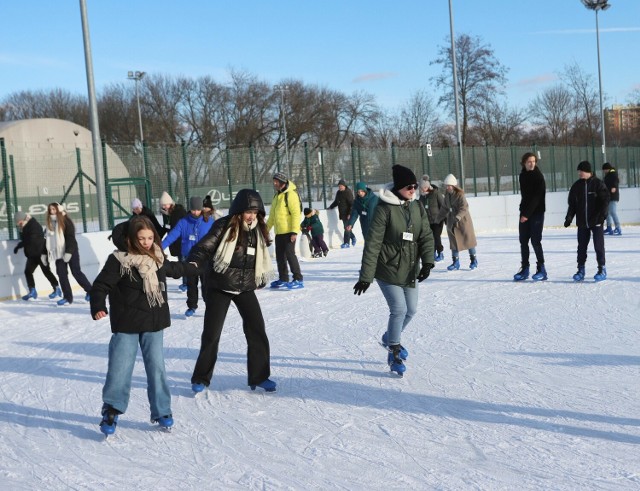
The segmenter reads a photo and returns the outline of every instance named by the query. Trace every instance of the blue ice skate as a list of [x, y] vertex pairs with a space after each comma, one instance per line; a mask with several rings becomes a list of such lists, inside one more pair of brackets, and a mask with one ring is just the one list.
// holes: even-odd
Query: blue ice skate
[[[386, 332], [382, 335], [381, 344], [385, 349], [389, 350], [388, 337], [388, 333]], [[408, 350], [401, 345], [399, 345], [400, 347], [400, 351], [399, 355], [402, 360], [406, 360], [408, 357]]]
[[250, 385], [251, 390], [253, 391], [258, 387], [263, 389], [267, 392], [275, 392], [277, 384], [273, 381], [269, 379], [266, 379], [266, 380], [258, 384], [254, 385]]

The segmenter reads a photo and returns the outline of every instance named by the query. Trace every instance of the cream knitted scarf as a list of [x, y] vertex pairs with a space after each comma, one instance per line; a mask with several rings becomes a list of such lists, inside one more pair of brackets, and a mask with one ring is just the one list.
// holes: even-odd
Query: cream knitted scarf
[[128, 274], [130, 278], [135, 281], [132, 275], [132, 268], [136, 269], [140, 275], [143, 281], [143, 290], [146, 294], [150, 307], [163, 305], [164, 300], [156, 272], [160, 269], [164, 261], [164, 255], [160, 247], [156, 243], [153, 246], [153, 252], [159, 263], [149, 256], [144, 254], [133, 254], [116, 250], [113, 255], [120, 263], [121, 267], [120, 271], [122, 275]]
[[[272, 261], [267, 246], [259, 230], [256, 234], [257, 238], [255, 261], [255, 282], [258, 287], [267, 283], [274, 275]], [[228, 269], [236, 247], [239, 233], [233, 241], [228, 241], [231, 231], [230, 226], [226, 231], [215, 253], [213, 268], [217, 273], [223, 273]], [[255, 220], [250, 225], [242, 221], [243, 230], [249, 232], [256, 228], [259, 221]]]

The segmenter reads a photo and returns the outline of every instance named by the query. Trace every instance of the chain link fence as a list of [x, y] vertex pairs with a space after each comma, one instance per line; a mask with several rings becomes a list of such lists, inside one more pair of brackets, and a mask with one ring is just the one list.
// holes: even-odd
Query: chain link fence
[[[599, 175], [603, 157], [599, 147], [551, 146], [465, 147], [462, 166], [455, 147], [433, 148], [427, 145], [417, 148], [370, 149], [353, 146], [347, 149], [309, 148], [306, 144], [297, 146], [286, 153], [281, 149], [250, 146], [232, 149], [181, 144], [169, 145], [102, 145], [109, 226], [130, 215], [131, 198], [137, 197], [152, 210], [159, 214], [159, 196], [166, 190], [177, 203], [187, 204], [190, 197], [210, 195], [216, 208], [226, 210], [236, 192], [243, 188], [253, 188], [261, 193], [267, 206], [273, 198], [272, 176], [275, 171], [285, 172], [296, 185], [306, 207], [325, 208], [333, 201], [339, 179], [344, 179], [352, 189], [361, 180], [374, 190], [391, 181], [391, 166], [397, 163], [411, 168], [419, 178], [427, 173], [435, 184], [451, 173], [459, 179], [463, 173], [466, 194], [477, 196], [519, 193], [518, 180], [521, 156], [531, 150], [540, 156], [539, 166], [545, 176], [548, 191], [566, 191], [577, 178], [576, 167], [581, 160], [590, 160]], [[79, 233], [99, 230], [97, 194], [92, 152], [90, 148], [57, 148], [44, 154], [28, 147], [7, 148], [0, 138], [2, 173], [0, 184], [0, 240], [18, 238], [12, 216], [16, 210], [26, 211], [43, 223], [48, 203], [56, 201], [64, 204]], [[640, 147], [608, 148], [608, 160], [618, 170], [621, 187], [638, 187], [639, 181]]]

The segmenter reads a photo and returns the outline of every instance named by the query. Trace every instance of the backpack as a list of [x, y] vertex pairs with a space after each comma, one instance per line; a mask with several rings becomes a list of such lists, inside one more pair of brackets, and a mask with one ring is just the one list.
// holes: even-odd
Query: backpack
[[[301, 214], [303, 210], [302, 199], [299, 192], [298, 193], [297, 187], [295, 191], [297, 193], [299, 201], [299, 206]], [[288, 192], [285, 192], [284, 195], [285, 206], [286, 206], [289, 211], [288, 198]], [[291, 214], [290, 210], [289, 213], [290, 214]]]

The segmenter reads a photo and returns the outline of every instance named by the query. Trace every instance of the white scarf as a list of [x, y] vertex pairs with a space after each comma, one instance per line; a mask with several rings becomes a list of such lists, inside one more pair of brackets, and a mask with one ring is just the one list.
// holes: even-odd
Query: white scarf
[[[259, 230], [256, 234], [257, 238], [257, 242], [255, 258], [255, 282], [258, 287], [265, 284], [274, 277], [272, 261], [262, 233]], [[217, 273], [224, 273], [228, 268], [232, 259], [236, 246], [239, 233], [233, 241], [228, 241], [231, 231], [231, 226], [226, 231], [220, 242], [215, 254], [213, 268]], [[249, 225], [242, 219], [242, 224], [243, 230], [249, 232], [256, 228], [258, 221], [256, 220]]]
[[164, 305], [164, 300], [156, 272], [160, 269], [164, 261], [164, 255], [160, 247], [154, 243], [153, 250], [155, 257], [160, 261], [159, 263], [149, 256], [145, 254], [132, 254], [120, 251], [114, 251], [113, 256], [120, 262], [121, 266], [120, 273], [123, 275], [128, 274], [131, 280], [135, 281], [132, 275], [132, 268], [136, 268], [143, 281], [143, 290], [146, 294], [150, 307], [159, 306]]
[[47, 231], [47, 245], [49, 262], [54, 264], [57, 259], [63, 259], [65, 252], [65, 240], [63, 232], [58, 225], [57, 216], [51, 216], [50, 219], [53, 230], [49, 229]]

